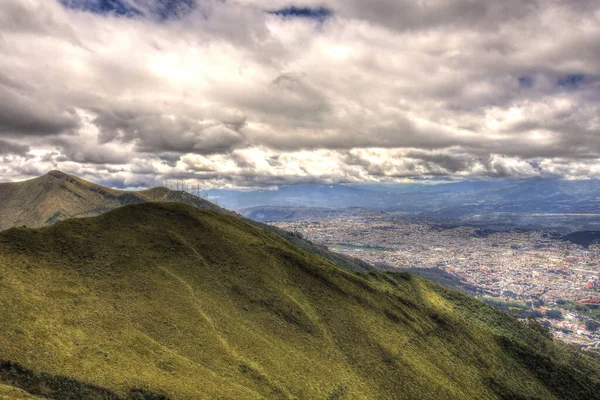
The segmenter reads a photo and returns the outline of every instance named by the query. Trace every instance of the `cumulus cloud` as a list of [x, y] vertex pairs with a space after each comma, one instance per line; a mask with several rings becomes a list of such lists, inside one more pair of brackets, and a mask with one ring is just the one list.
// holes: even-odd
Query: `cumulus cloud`
[[488, 178], [558, 176], [570, 179], [599, 177], [600, 138], [600, 3], [590, 0], [506, 0], [502, 1], [436, 0], [426, 2], [389, 0], [370, 2], [354, 0], [200, 0], [4, 0], [0, 2], [0, 153], [3, 179], [19, 179], [57, 168], [120, 187], [152, 186], [168, 178], [200, 182], [204, 186], [268, 186], [290, 183], [391, 181], [413, 177]]
[[0, 80], [0, 98], [2, 98], [0, 105], [0, 135], [5, 136], [36, 135], [53, 135], [70, 132], [76, 129], [78, 125], [78, 120], [73, 108], [63, 108], [58, 105], [51, 102], [36, 98], [28, 95], [26, 88], [18, 91], [2, 85]]

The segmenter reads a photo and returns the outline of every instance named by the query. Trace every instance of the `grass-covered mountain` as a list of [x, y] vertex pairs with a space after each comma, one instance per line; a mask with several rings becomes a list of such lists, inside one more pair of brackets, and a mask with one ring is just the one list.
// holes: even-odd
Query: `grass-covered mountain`
[[52, 171], [43, 176], [22, 182], [0, 183], [0, 231], [15, 226], [42, 227], [69, 218], [94, 216], [124, 205], [148, 202], [180, 202], [202, 208], [219, 209], [214, 204], [192, 195], [181, 191], [175, 191], [162, 187], [141, 191], [123, 191], [107, 188], [68, 174], [58, 171]]
[[72, 219], [39, 229], [15, 228], [0, 233], [0, 396], [10, 399], [32, 396], [61, 399], [441, 399], [597, 399], [600, 388], [600, 361], [593, 355], [549, 339], [541, 327], [523, 324], [482, 303], [408, 274], [375, 272], [351, 273], [235, 216], [173, 203], [149, 203], [123, 207], [94, 218]]

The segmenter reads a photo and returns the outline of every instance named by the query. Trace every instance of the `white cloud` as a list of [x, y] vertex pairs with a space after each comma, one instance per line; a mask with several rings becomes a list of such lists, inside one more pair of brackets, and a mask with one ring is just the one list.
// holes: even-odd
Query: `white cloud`
[[[600, 41], [600, 4], [594, 1], [569, 2], [565, 0], [511, 1], [438, 0], [427, 3], [391, 0], [365, 1], [203, 0], [190, 12], [184, 7], [167, 19], [153, 0], [126, 0], [138, 13], [131, 17], [71, 10], [55, 0], [0, 0], [0, 96], [7, 101], [0, 103], [0, 177], [18, 179], [57, 167], [118, 185], [152, 185], [167, 177], [202, 181], [207, 185], [250, 186], [300, 182], [379, 181], [415, 176], [489, 177], [557, 175], [569, 178], [599, 176], [592, 165], [600, 156]], [[334, 15], [324, 19], [281, 17], [264, 11], [290, 6], [329, 7]]]

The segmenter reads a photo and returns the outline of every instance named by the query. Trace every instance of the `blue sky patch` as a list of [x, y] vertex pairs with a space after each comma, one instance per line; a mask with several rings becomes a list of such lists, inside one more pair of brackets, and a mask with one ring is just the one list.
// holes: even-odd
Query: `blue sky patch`
[[534, 81], [532, 76], [526, 75], [518, 78], [519, 86], [522, 88], [531, 88], [533, 85]]
[[577, 88], [584, 83], [585, 79], [585, 74], [569, 74], [558, 78], [557, 85], [560, 87], [568, 89], [573, 88]]
[[184, 16], [190, 12], [194, 8], [196, 4], [195, 0], [157, 0], [157, 4], [154, 11], [155, 13], [161, 20], [165, 20], [175, 18], [180, 18]]
[[305, 18], [321, 20], [325, 20], [333, 15], [333, 10], [325, 7], [309, 8], [311, 7], [302, 7], [290, 6], [292, 7], [281, 8], [283, 9], [269, 11], [270, 14], [291, 18]]
[[162, 21], [182, 17], [191, 11], [196, 6], [196, 0], [156, 0], [150, 7], [137, 6], [135, 0], [131, 1], [119, 0], [59, 0], [65, 7], [76, 10], [89, 12], [106, 15], [116, 15], [128, 17], [134, 17], [138, 16], [153, 17]]
[[119, 0], [60, 0], [65, 7], [81, 11], [85, 11], [100, 14], [114, 14], [124, 16], [132, 16], [140, 14], [137, 10], [129, 6], [125, 3]]

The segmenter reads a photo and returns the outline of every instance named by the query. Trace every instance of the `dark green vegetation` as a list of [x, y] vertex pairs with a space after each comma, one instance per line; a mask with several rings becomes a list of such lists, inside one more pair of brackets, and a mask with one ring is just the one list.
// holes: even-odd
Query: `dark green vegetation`
[[576, 231], [578, 232], [573, 232], [563, 236], [562, 239], [568, 241], [586, 247], [586, 248], [593, 244], [600, 243], [600, 231]]
[[[55, 376], [45, 373], [37, 373], [12, 362], [0, 361], [0, 382], [10, 385], [12, 390], [19, 388], [25, 391], [26, 398], [33, 397], [26, 394], [32, 394], [41, 396], [44, 398], [50, 398], [76, 400], [84, 399], [91, 400], [119, 400], [123, 399], [132, 400], [168, 400], [168, 397], [150, 392], [144, 389], [132, 389], [126, 397], [122, 397], [106, 389], [85, 383], [63, 376]], [[0, 385], [0, 394], [2, 394], [2, 388]]]
[[342, 269], [320, 256], [302, 250], [279, 237], [231, 215], [170, 203], [149, 203], [127, 206], [93, 218], [68, 220], [42, 229], [17, 228], [0, 233], [0, 358], [5, 366], [0, 375], [0, 397], [27, 398], [27, 394], [67, 399], [71, 390], [121, 398], [224, 399], [283, 398], [320, 399], [592, 399], [600, 389], [600, 362], [593, 355], [550, 340], [542, 331], [522, 323], [478, 301], [406, 273], [371, 272], [353, 273]]
[[600, 330], [600, 322], [599, 322], [592, 320], [587, 320], [585, 323], [587, 331], [588, 330], [594, 332]]

